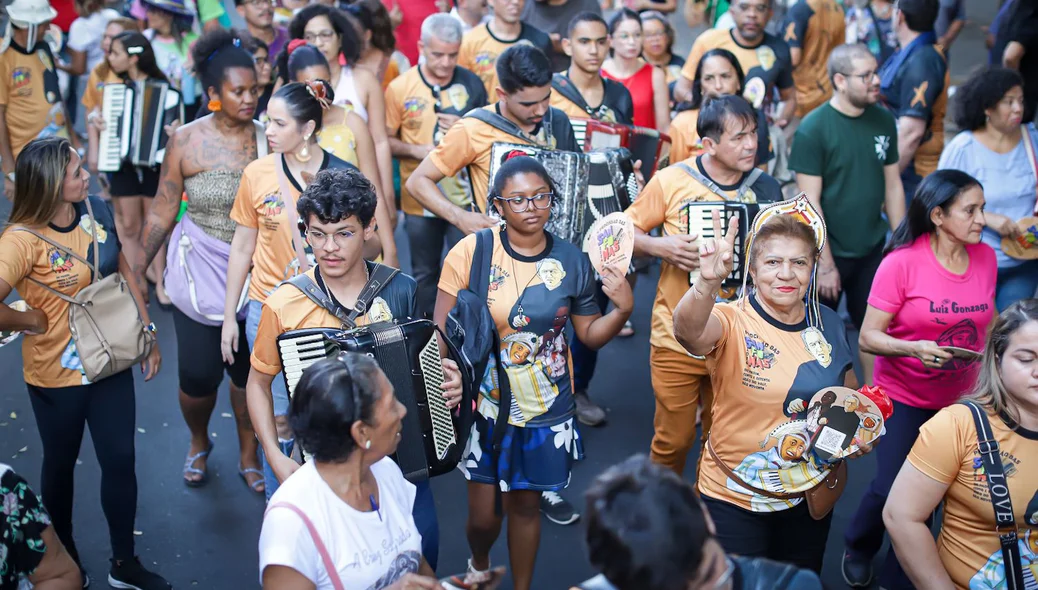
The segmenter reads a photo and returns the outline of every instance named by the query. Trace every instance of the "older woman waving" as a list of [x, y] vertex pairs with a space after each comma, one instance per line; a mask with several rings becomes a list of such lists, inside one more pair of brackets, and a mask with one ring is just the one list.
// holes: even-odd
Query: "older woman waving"
[[[700, 247], [700, 274], [674, 311], [675, 335], [690, 354], [706, 355], [715, 397], [713, 403], [713, 425], [700, 468], [698, 486], [704, 502], [717, 526], [718, 538], [725, 551], [748, 557], [764, 557], [820, 572], [832, 513], [812, 515], [804, 493], [824, 484], [833, 469], [809, 450], [806, 415], [812, 395], [826, 387], [855, 385], [853, 355], [846, 341], [842, 320], [831, 309], [817, 305], [817, 295], [810, 287], [820, 248], [824, 243], [825, 225], [804, 197], [765, 208], [754, 220], [747, 266], [753, 285], [738, 302], [715, 304], [716, 296], [732, 270], [738, 221], [733, 219], [723, 239], [705, 240]], [[714, 236], [722, 236], [721, 225], [715, 213]]]

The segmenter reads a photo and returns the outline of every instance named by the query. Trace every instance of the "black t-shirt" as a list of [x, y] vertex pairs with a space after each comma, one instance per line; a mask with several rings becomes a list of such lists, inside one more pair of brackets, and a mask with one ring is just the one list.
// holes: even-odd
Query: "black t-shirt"
[[568, 72], [554, 74], [552, 85], [553, 91], [557, 91], [565, 98], [587, 112], [589, 117], [608, 122], [614, 122], [627, 125], [633, 125], [634, 108], [633, 101], [629, 91], [623, 84], [611, 79], [600, 77], [604, 88], [602, 102], [598, 105], [588, 105], [581, 93], [572, 83], [569, 79]]

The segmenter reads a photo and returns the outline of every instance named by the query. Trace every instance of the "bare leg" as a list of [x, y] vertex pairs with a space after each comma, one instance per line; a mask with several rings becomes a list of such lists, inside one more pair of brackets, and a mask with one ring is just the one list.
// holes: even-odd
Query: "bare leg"
[[112, 202], [114, 207], [116, 227], [122, 247], [122, 252], [132, 268], [143, 260], [143, 249], [141, 243], [141, 234], [143, 227], [144, 203], [145, 197], [139, 196], [113, 197]]
[[515, 590], [529, 590], [532, 585], [532, 578], [539, 544], [541, 527], [540, 504], [541, 493], [536, 491], [522, 490], [507, 492], [504, 499], [508, 517], [508, 529], [507, 533], [511, 571]]
[[[501, 530], [503, 517], [495, 514], [495, 487], [488, 484], [468, 482], [468, 496], [469, 512], [466, 530], [472, 556], [472, 566], [476, 569], [481, 571], [490, 568], [489, 553]], [[539, 498], [536, 508], [539, 512]]]
[[[209, 441], [208, 434], [208, 425], [217, 400], [216, 392], [204, 397], [191, 397], [180, 390], [179, 394], [180, 408], [191, 435], [191, 441], [188, 455], [192, 456], [204, 451], [208, 448]], [[205, 471], [207, 463], [207, 457], [203, 456], [195, 460], [191, 467]], [[185, 473], [184, 478], [190, 481], [199, 481], [204, 477], [197, 473]]]
[[[260, 473], [250, 473], [246, 475], [247, 482], [252, 486], [256, 481], [263, 482], [262, 469], [257, 454], [258, 442], [248, 413], [245, 390], [230, 383], [230, 390], [231, 403], [237, 427], [240, 449], [240, 457], [239, 464], [242, 469], [250, 468], [257, 469]], [[262, 487], [256, 491], [262, 491]]]

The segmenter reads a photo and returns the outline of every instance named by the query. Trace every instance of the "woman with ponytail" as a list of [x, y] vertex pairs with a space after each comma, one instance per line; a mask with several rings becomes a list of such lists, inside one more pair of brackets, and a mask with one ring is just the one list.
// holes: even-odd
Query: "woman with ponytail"
[[[216, 393], [226, 371], [230, 377], [230, 399], [238, 428], [239, 450], [238, 473], [253, 490], [262, 494], [263, 484], [255, 435], [247, 415], [244, 390], [249, 370], [248, 352], [243, 339], [239, 341], [237, 354], [226, 363], [221, 362], [220, 342], [227, 267], [210, 264], [212, 260], [227, 259], [236, 224], [229, 217], [245, 166], [268, 151], [262, 127], [253, 121], [259, 92], [252, 58], [234, 31], [218, 30], [199, 38], [191, 53], [208, 98], [210, 114], [177, 129], [168, 142], [159, 185], [142, 233], [144, 256], [135, 267], [138, 275], [160, 252], [162, 244], [173, 234], [173, 243], [189, 245], [189, 250], [177, 246], [169, 253], [165, 285], [172, 300], [178, 348], [179, 402], [191, 439], [183, 471], [185, 485], [199, 488], [208, 481], [207, 460], [213, 446], [208, 436], [208, 424], [216, 402]], [[178, 225], [177, 216], [185, 191], [191, 207]], [[192, 297], [190, 282], [197, 287]], [[242, 324], [232, 312], [232, 321]]]
[[[331, 168], [356, 168], [350, 164], [322, 149], [316, 141], [322, 129], [325, 110], [331, 106], [327, 85], [320, 80], [306, 83], [293, 82], [282, 86], [268, 102], [266, 134], [272, 153], [253, 162], [245, 168], [230, 216], [237, 225], [231, 242], [221, 345], [224, 362], [233, 364], [241, 347], [239, 326], [234, 316], [251, 266], [251, 280], [248, 285], [245, 327], [249, 348], [253, 348], [264, 301], [279, 284], [314, 265], [313, 250], [303, 242], [297, 225], [295, 204], [300, 195], [319, 171]], [[398, 262], [388, 211], [380, 199], [375, 212], [376, 231], [366, 251], [377, 251], [380, 245], [385, 264], [396, 267]], [[290, 456], [295, 441], [287, 422], [288, 396], [284, 380], [279, 376], [272, 381], [275, 420], [283, 452]], [[278, 485], [276, 477], [264, 458], [265, 487], [268, 499]]]
[[[983, 188], [975, 178], [959, 170], [938, 170], [922, 181], [901, 224], [890, 239], [872, 285], [859, 340], [861, 350], [875, 355], [874, 384], [882, 388], [894, 403], [894, 414], [885, 424], [886, 434], [877, 449], [877, 472], [845, 534], [846, 550], [843, 566], [845, 577], [855, 581], [870, 580], [872, 559], [879, 551], [884, 539], [883, 508], [895, 478], [916, 441], [921, 426], [970, 390], [976, 381], [978, 365], [955, 354], [949, 346], [983, 352], [987, 328], [996, 315], [994, 302], [998, 263], [993, 249], [980, 241], [985, 224]], [[887, 588], [910, 587], [897, 559], [889, 551], [879, 584]]]

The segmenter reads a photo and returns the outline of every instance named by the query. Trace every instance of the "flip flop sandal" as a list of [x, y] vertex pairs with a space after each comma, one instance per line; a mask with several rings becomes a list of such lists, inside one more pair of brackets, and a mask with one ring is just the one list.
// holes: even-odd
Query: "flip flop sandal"
[[[248, 468], [242, 469], [239, 464], [239, 475], [243, 480], [252, 490], [258, 494], [265, 494], [265, 475], [261, 470], [254, 468]], [[248, 475], [251, 474], [257, 474], [261, 478], [249, 484]], [[263, 486], [263, 489], [260, 489], [256, 486]]]
[[[208, 458], [214, 447], [214, 443], [209, 439], [207, 449], [196, 454], [187, 456], [184, 467], [183, 472], [185, 476], [184, 481], [188, 487], [196, 488], [204, 486], [208, 483], [208, 469], [204, 470], [196, 468], [192, 465], [199, 459], [204, 458]], [[197, 480], [190, 480], [185, 477], [189, 474], [197, 474], [202, 477]]]

